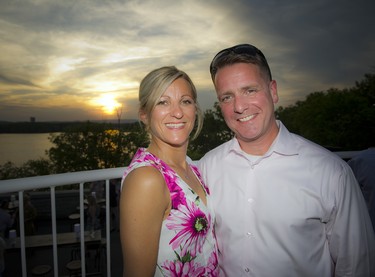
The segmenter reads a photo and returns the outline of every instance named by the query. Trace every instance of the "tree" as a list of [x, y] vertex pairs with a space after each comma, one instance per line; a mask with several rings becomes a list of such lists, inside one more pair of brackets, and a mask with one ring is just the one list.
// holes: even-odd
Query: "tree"
[[315, 92], [308, 95], [305, 101], [299, 101], [294, 105], [286, 108], [280, 107], [276, 110], [276, 116], [283, 121], [290, 131], [301, 135], [321, 145], [331, 149], [350, 150], [360, 150], [374, 145], [375, 137], [375, 131], [374, 127], [375, 117], [375, 75], [367, 74], [362, 82], [357, 82], [355, 87], [341, 90], [337, 89], [330, 89], [325, 92]]
[[56, 135], [51, 133], [50, 140], [55, 146], [48, 151], [49, 158], [54, 165], [55, 171], [59, 173], [64, 172], [80, 171], [105, 168], [110, 168], [124, 166], [128, 164], [137, 148], [146, 144], [147, 140], [147, 136], [145, 132], [140, 129], [136, 132], [127, 133], [116, 129], [107, 129], [106, 124], [93, 124], [89, 122], [84, 125], [71, 129], [63, 133]]
[[8, 162], [0, 166], [0, 180], [13, 179], [27, 177], [46, 175], [53, 173], [53, 165], [49, 160], [45, 159], [39, 159], [35, 160], [30, 160], [26, 162], [22, 165], [18, 167], [13, 162]]

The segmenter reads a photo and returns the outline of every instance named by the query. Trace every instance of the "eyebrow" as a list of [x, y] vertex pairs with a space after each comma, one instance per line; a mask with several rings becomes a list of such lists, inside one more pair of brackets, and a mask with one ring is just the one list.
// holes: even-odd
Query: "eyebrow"
[[[250, 89], [259, 89], [260, 86], [258, 85], [247, 85], [242, 87], [238, 90], [241, 92], [244, 92]], [[229, 90], [231, 91], [226, 91], [222, 93], [219, 92], [220, 95], [229, 94], [235, 94], [235, 91]]]
[[240, 90], [242, 91], [246, 91], [250, 89], [259, 89], [260, 86], [257, 84], [255, 85], [248, 85], [243, 87], [242, 86]]

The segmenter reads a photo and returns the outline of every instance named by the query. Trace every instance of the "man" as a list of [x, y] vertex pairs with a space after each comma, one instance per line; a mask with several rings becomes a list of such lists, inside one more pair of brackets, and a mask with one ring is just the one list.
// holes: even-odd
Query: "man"
[[353, 171], [354, 175], [355, 175], [365, 199], [374, 230], [375, 228], [375, 147], [371, 147], [362, 151], [347, 162]]
[[241, 276], [294, 277], [357, 276], [375, 276], [375, 243], [374, 234], [364, 200], [355, 178], [349, 166], [341, 159], [327, 150], [297, 135], [290, 133], [282, 123], [274, 117], [274, 104], [278, 102], [277, 83], [272, 78], [270, 68], [262, 52], [252, 45], [242, 44], [220, 51], [211, 62], [210, 71], [222, 112], [227, 125], [235, 134], [234, 138], [206, 154], [199, 163], [204, 178], [211, 191], [211, 200], [216, 216], [216, 233], [219, 250], [219, 262], [223, 275], [236, 277]]

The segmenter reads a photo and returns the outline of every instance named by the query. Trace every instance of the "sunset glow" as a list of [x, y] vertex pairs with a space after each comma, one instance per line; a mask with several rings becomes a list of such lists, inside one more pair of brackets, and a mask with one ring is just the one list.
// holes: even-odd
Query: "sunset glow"
[[117, 108], [121, 107], [121, 105], [116, 99], [114, 95], [106, 94], [104, 95], [103, 95], [99, 98], [95, 100], [94, 99], [94, 103], [100, 107], [104, 113], [109, 114], [113, 114], [116, 110]]

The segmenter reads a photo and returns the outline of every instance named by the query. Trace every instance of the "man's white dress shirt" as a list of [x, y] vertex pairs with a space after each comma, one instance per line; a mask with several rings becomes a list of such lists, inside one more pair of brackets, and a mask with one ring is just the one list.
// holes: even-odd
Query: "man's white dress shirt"
[[260, 157], [253, 157], [243, 152], [235, 138], [207, 153], [199, 162], [202, 175], [211, 192], [211, 200], [216, 218], [216, 233], [219, 250], [219, 264], [225, 276], [235, 277], [244, 276], [286, 277], [375, 276], [375, 243], [374, 234], [365, 203], [357, 182], [349, 166], [339, 157], [325, 149], [297, 135], [290, 133], [279, 120], [280, 131], [273, 144], [265, 155]]

